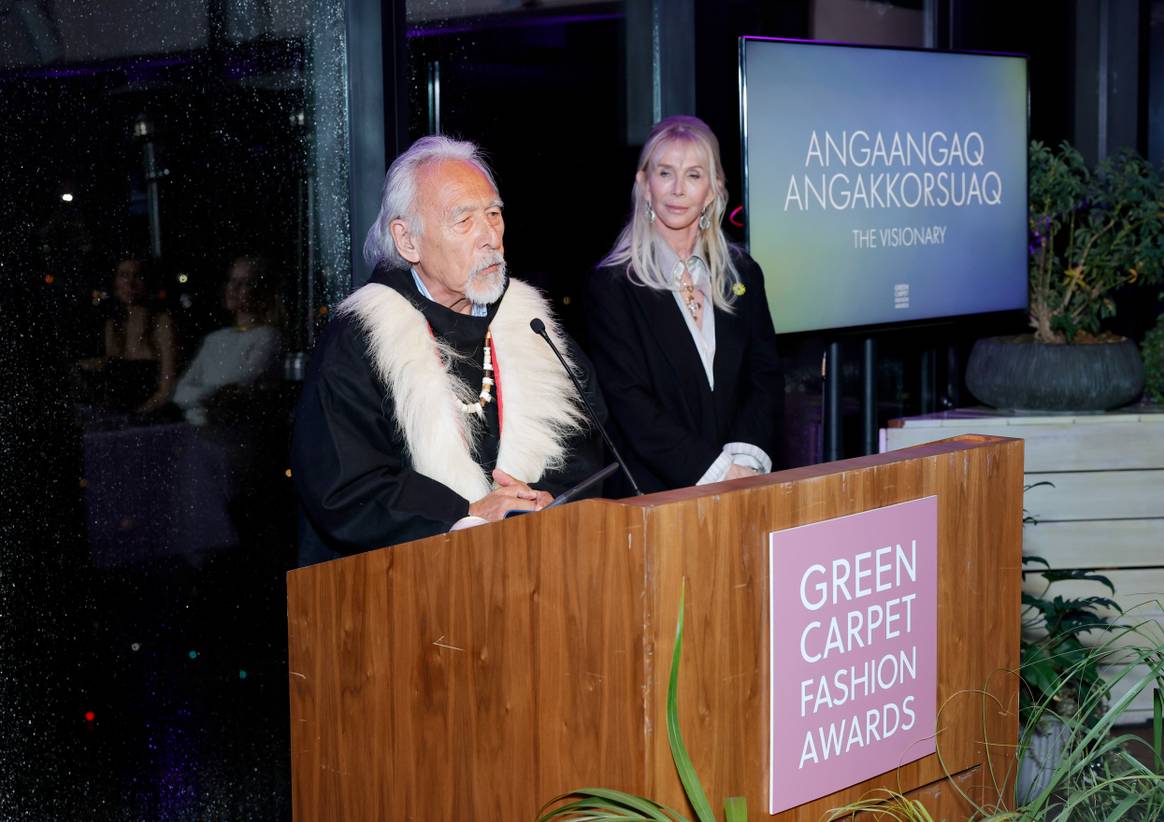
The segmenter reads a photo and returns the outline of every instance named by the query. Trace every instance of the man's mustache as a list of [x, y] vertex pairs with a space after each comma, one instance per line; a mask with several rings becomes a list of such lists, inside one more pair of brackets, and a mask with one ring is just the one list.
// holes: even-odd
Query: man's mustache
[[469, 279], [476, 279], [488, 268], [495, 265], [499, 265], [500, 269], [499, 274], [504, 277], [506, 273], [506, 263], [503, 255], [499, 252], [493, 252], [480, 262], [469, 272]]

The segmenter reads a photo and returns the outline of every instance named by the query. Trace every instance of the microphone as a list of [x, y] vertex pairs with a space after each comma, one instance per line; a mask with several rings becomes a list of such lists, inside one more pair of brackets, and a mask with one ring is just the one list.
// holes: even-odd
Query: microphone
[[566, 362], [548, 335], [543, 320], [535, 317], [530, 322], [531, 329], [547, 343], [572, 381], [589, 415], [591, 421], [595, 424], [629, 482], [636, 496], [644, 495], [633, 478], [629, 469], [588, 400], [582, 386], [573, 371]]

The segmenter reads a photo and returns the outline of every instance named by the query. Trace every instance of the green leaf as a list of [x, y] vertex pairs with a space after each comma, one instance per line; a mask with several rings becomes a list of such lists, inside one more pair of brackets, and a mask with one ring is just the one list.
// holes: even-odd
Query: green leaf
[[1055, 667], [1048, 658], [1029, 665], [1024, 665], [1022, 672], [1024, 680], [1036, 691], [1042, 693], [1051, 693], [1055, 689], [1057, 678]]
[[[1137, 286], [1159, 283], [1164, 277], [1164, 251], [1160, 239], [1164, 232], [1164, 184], [1158, 171], [1135, 152], [1121, 152], [1098, 163], [1093, 174], [1069, 143], [1054, 150], [1032, 142], [1029, 154], [1029, 205], [1028, 222], [1031, 232], [1029, 263], [1030, 304], [1033, 323], [1050, 320], [1050, 329], [1038, 328], [1043, 342], [1070, 341], [1081, 331], [1099, 332], [1102, 321], [1115, 315], [1117, 307], [1111, 293], [1133, 278]], [[1072, 269], [1080, 273], [1078, 277], [1063, 276]]]
[[1124, 817], [1126, 813], [1140, 801], [1141, 797], [1135, 793], [1131, 793], [1126, 797], [1117, 805], [1104, 817], [1105, 822], [1115, 822]]
[[1074, 569], [1072, 570], [1048, 570], [1040, 572], [1044, 578], [1051, 582], [1067, 580], [1096, 582], [1108, 588], [1111, 593], [1115, 593], [1114, 586], [1109, 577], [1084, 569]]
[[747, 822], [747, 808], [746, 797], [730, 797], [725, 800], [725, 822]]
[[934, 822], [933, 818], [920, 800], [911, 799], [896, 791], [886, 788], [876, 788], [857, 801], [830, 810], [824, 819], [827, 821], [845, 818], [863, 819], [870, 816], [874, 821], [886, 818], [903, 822]]
[[1159, 773], [1164, 774], [1164, 691], [1158, 685], [1153, 691], [1153, 717], [1152, 721], [1153, 737], [1153, 749], [1155, 756], [1155, 767]]
[[685, 582], [681, 591], [680, 604], [667, 698], [667, 715], [668, 737], [673, 757], [679, 777], [697, 818], [701, 822], [715, 822], [715, 818], [700, 781], [683, 742], [679, 724], [677, 700], [679, 666], [681, 654], [684, 618]]
[[[577, 822], [584, 820], [641, 820], [645, 822], [686, 822], [685, 818], [673, 810], [651, 800], [620, 791], [600, 788], [583, 788], [554, 798], [539, 810], [538, 822], [549, 822], [553, 820], [573, 820]], [[546, 812], [549, 807], [572, 797], [579, 797], [574, 801]], [[582, 817], [576, 814], [581, 811], [605, 811], [601, 815], [588, 814]]]

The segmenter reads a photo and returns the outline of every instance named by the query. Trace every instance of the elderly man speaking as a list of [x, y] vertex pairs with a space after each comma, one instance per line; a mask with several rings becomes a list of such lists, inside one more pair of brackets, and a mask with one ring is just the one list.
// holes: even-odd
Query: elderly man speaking
[[542, 318], [552, 339], [582, 373], [589, 400], [601, 408], [588, 363], [555, 323], [546, 300], [531, 286], [506, 276], [502, 203], [492, 176], [474, 144], [431, 135], [418, 141], [393, 162], [386, 177], [380, 211], [364, 245], [365, 257], [377, 266], [369, 282], [343, 301], [316, 348], [297, 413], [292, 446], [292, 470], [301, 505], [300, 563], [306, 564], [444, 532], [463, 525], [498, 520], [513, 510], [537, 510], [599, 467], [601, 442], [589, 426], [576, 390], [548, 345], [530, 329], [531, 319]]

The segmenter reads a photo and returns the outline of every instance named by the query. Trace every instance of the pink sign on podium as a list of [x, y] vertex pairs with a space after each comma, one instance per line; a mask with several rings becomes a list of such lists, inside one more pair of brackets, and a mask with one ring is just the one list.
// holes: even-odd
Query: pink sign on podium
[[775, 814], [865, 780], [935, 752], [935, 722], [937, 711], [937, 497], [929, 497], [769, 534], [771, 699], [769, 812]]

